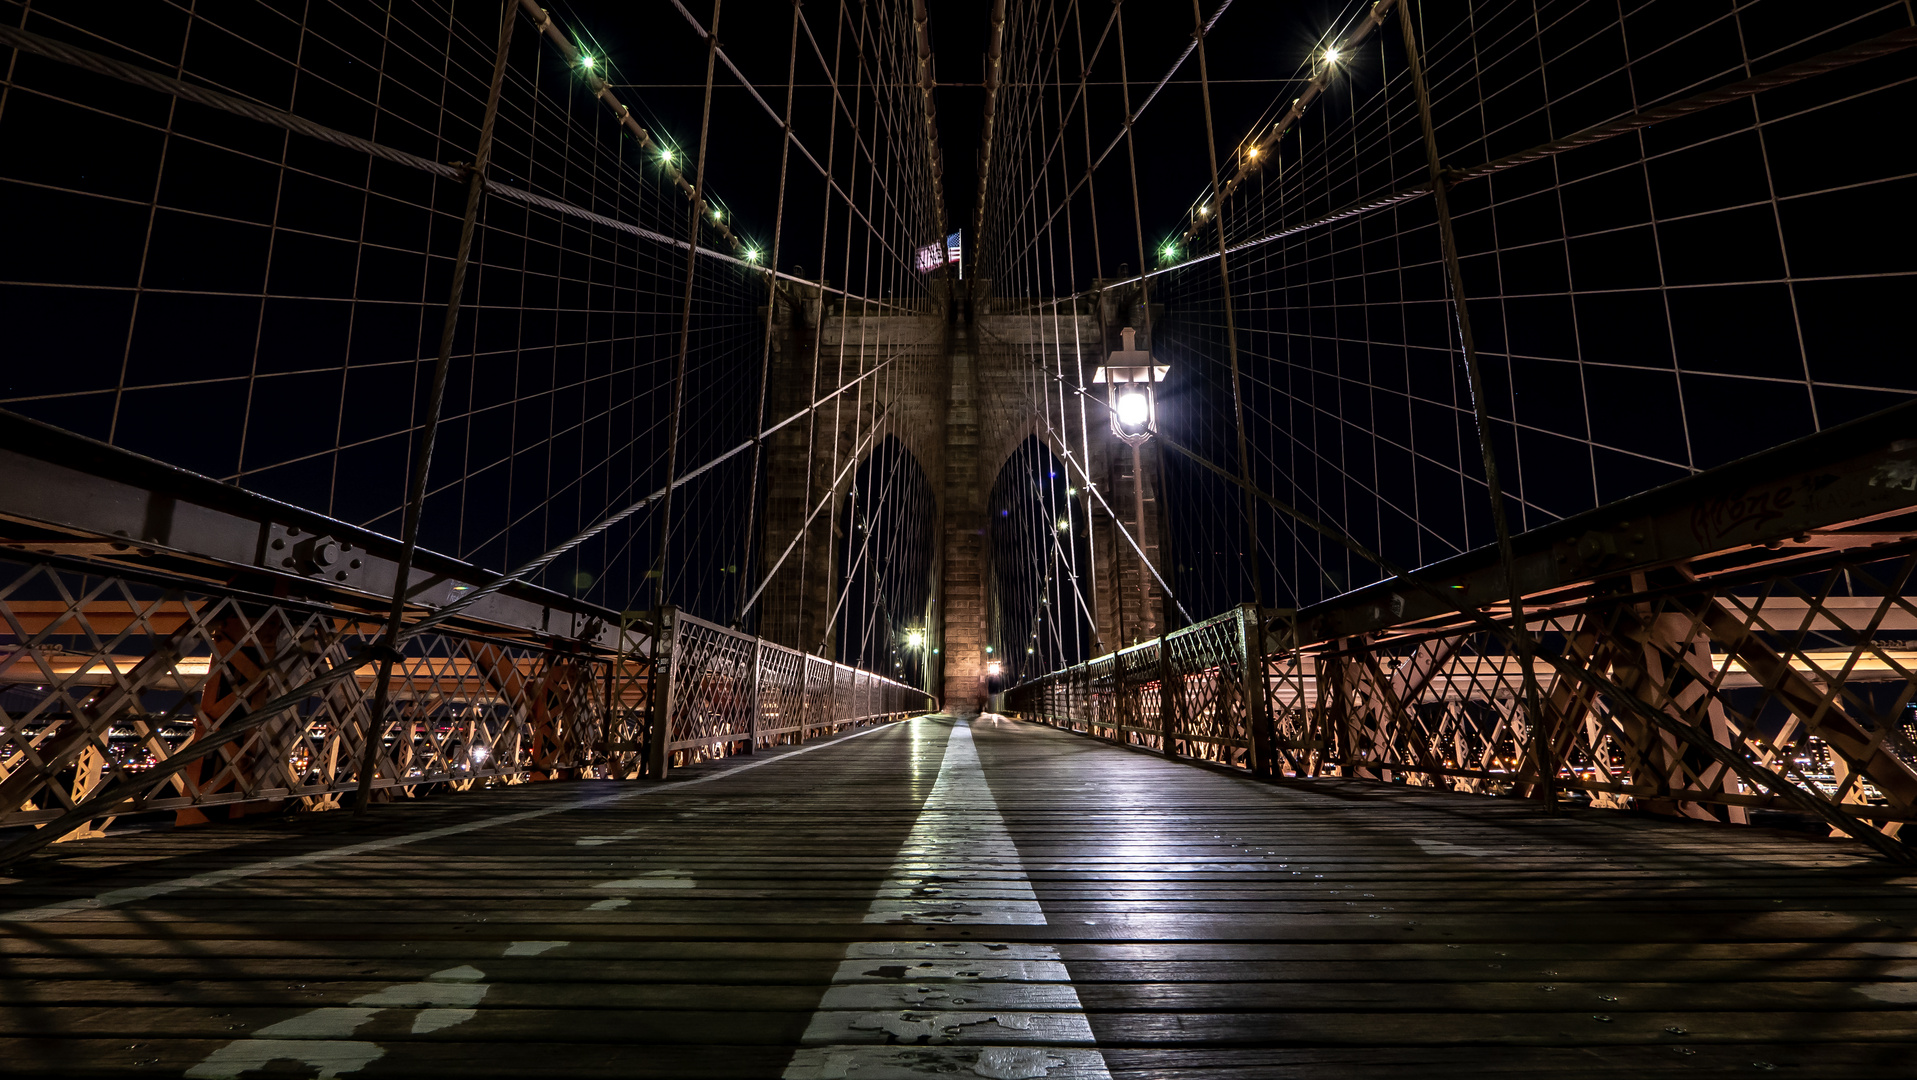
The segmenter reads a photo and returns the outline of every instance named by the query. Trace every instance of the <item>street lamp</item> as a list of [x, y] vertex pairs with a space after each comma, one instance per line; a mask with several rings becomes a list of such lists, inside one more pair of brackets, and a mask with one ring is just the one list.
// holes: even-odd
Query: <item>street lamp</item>
[[1112, 354], [1107, 365], [1099, 367], [1095, 372], [1093, 382], [1107, 385], [1109, 411], [1114, 435], [1128, 445], [1136, 447], [1146, 443], [1156, 432], [1155, 385], [1163, 381], [1169, 370], [1168, 366], [1155, 364], [1149, 353], [1136, 347], [1135, 330], [1129, 326], [1122, 331], [1122, 349]]
[[908, 648], [918, 649], [923, 647], [925, 643], [925, 634], [923, 630], [919, 629], [911, 629], [906, 636], [906, 644]]

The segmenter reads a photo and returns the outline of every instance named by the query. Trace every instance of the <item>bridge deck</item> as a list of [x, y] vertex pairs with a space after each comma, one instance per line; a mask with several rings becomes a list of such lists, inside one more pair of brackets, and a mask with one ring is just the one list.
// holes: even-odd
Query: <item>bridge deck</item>
[[663, 785], [538, 785], [381, 808], [370, 822], [340, 814], [68, 844], [19, 869], [1, 891], [0, 1072], [99, 1075], [852, 1077], [980, 1075], [989, 1077], [1619, 1075], [1791, 1069], [1794, 1075], [1907, 1076], [1917, 1030], [1917, 879], [1833, 841], [1593, 811], [1548, 820], [1515, 803], [1334, 781], [1273, 786], [1007, 721], [925, 718], [782, 754], [686, 773]]

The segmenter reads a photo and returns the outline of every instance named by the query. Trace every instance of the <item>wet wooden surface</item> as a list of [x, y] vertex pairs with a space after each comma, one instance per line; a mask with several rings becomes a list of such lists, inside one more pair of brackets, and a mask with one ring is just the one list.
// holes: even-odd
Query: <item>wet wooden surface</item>
[[681, 773], [666, 785], [545, 784], [379, 807], [369, 820], [339, 813], [66, 843], [0, 876], [0, 989], [0, 1075], [832, 1077], [1314, 1077], [1737, 1074], [1863, 1077], [1917, 1076], [1917, 877], [1836, 841], [1603, 812], [1544, 818], [1520, 803], [1336, 781], [1269, 785], [1009, 721], [920, 719], [805, 750]]

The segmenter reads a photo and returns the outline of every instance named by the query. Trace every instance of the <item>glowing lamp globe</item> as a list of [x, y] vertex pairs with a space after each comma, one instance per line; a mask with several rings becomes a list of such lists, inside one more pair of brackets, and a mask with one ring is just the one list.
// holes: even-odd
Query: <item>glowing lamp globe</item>
[[1122, 331], [1123, 347], [1110, 356], [1107, 364], [1097, 369], [1092, 382], [1105, 384], [1112, 431], [1123, 443], [1136, 447], [1149, 440], [1156, 432], [1155, 385], [1163, 381], [1169, 370], [1168, 366], [1155, 363], [1148, 352], [1137, 347], [1134, 328], [1127, 327]]

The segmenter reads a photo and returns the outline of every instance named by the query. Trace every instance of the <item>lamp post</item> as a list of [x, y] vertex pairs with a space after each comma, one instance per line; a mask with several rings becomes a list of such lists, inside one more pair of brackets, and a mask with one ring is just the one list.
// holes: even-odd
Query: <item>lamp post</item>
[[[1143, 564], [1143, 550], [1148, 547], [1146, 517], [1144, 445], [1157, 433], [1156, 388], [1168, 374], [1170, 366], [1157, 363], [1147, 350], [1138, 348], [1135, 328], [1127, 327], [1121, 331], [1122, 347], [1110, 355], [1106, 364], [1095, 371], [1092, 382], [1106, 385], [1108, 410], [1112, 434], [1129, 448], [1131, 456], [1132, 529], [1140, 556], [1138, 580], [1138, 628], [1150, 635], [1154, 628], [1149, 614], [1150, 572]], [[1156, 528], [1162, 543], [1167, 524], [1163, 519], [1163, 490], [1155, 502], [1161, 514]], [[1126, 639], [1123, 625], [1115, 625], [1118, 641]], [[1161, 607], [1160, 622], [1169, 622]], [[1155, 627], [1161, 634], [1168, 626]]]
[[925, 659], [924, 651], [927, 639], [924, 629], [915, 627], [908, 630], [905, 636], [904, 646], [911, 652], [917, 654], [915, 658], [915, 670], [918, 674], [920, 683], [924, 681]]
[[1111, 354], [1107, 364], [1096, 369], [1092, 382], [1107, 385], [1107, 400], [1112, 431], [1117, 438], [1134, 449], [1145, 444], [1156, 432], [1155, 386], [1165, 379], [1169, 366], [1155, 364], [1149, 353], [1136, 347], [1134, 328], [1126, 327], [1122, 332], [1122, 349]]

